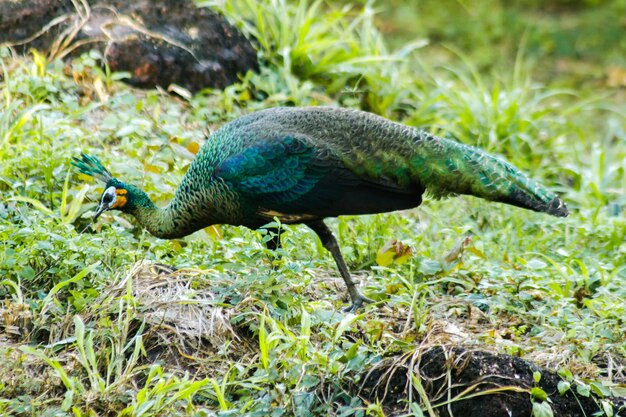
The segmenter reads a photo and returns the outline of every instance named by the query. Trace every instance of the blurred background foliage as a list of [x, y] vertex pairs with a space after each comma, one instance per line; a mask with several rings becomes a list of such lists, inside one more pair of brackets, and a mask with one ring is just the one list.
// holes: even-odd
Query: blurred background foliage
[[626, 2], [622, 0], [564, 0], [554, 1], [526, 0], [511, 2], [494, 0], [482, 1], [445, 0], [439, 1], [413, 1], [391, 0], [379, 6], [381, 12], [378, 16], [382, 33], [390, 40], [390, 45], [400, 45], [410, 39], [418, 37], [427, 38], [432, 46], [429, 59], [448, 61], [451, 53], [445, 46], [451, 46], [466, 53], [470, 60], [482, 70], [510, 68], [519, 48], [523, 47], [527, 58], [533, 62], [533, 76], [542, 81], [548, 81], [555, 84], [580, 87], [580, 81], [592, 82], [606, 77], [607, 66], [626, 66]]

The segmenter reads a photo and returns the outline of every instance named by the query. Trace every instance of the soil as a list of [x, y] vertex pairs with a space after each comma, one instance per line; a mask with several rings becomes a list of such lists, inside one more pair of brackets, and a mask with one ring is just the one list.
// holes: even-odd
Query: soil
[[[604, 415], [601, 407], [600, 398], [592, 393], [587, 397], [574, 393], [575, 387], [560, 396], [557, 385], [562, 379], [558, 374], [517, 357], [481, 351], [471, 351], [460, 348], [447, 348], [437, 346], [411, 356], [393, 357], [387, 358], [363, 374], [359, 394], [370, 401], [380, 401], [389, 416], [406, 414], [406, 402], [411, 390], [411, 369], [418, 375], [431, 403], [440, 416], [471, 417], [531, 417], [533, 406], [529, 390], [536, 385], [548, 395], [548, 402], [555, 416], [579, 416]], [[604, 398], [612, 403], [617, 415], [626, 415], [626, 398]], [[540, 382], [535, 384], [533, 374], [537, 370], [541, 375]], [[416, 402], [420, 395], [414, 390], [411, 396]], [[484, 393], [499, 388], [500, 392]]]
[[20, 1], [8, 0], [0, 3], [0, 43], [8, 43], [20, 53], [27, 53], [31, 47], [42, 50], [52, 57], [76, 56], [90, 49], [99, 49], [112, 71], [128, 71], [132, 76], [125, 81], [137, 87], [148, 88], [159, 86], [166, 88], [172, 84], [182, 86], [193, 93], [205, 88], [223, 88], [235, 82], [249, 70], [258, 70], [257, 54], [251, 43], [220, 15], [206, 8], [197, 8], [191, 0], [141, 0], [130, 2], [126, 0], [89, 0], [89, 10], [76, 11], [71, 0], [32, 0]]

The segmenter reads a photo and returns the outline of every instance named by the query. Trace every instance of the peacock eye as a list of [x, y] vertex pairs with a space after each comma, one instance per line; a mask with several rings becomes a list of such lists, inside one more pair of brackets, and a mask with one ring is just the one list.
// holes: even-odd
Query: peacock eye
[[109, 192], [105, 193], [102, 199], [102, 202], [107, 204], [111, 202], [113, 200], [114, 196], [112, 193], [107, 193]]

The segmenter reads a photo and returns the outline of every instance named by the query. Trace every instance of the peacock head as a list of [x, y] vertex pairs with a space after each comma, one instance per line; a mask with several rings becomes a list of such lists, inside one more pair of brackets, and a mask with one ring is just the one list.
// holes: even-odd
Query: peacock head
[[115, 209], [125, 212], [131, 212], [135, 204], [136, 197], [143, 195], [142, 191], [133, 186], [125, 184], [112, 176], [96, 157], [83, 153], [80, 158], [72, 157], [72, 165], [76, 167], [82, 173], [99, 180], [105, 183], [105, 188], [100, 198], [99, 203], [93, 218], [94, 222], [104, 211]]

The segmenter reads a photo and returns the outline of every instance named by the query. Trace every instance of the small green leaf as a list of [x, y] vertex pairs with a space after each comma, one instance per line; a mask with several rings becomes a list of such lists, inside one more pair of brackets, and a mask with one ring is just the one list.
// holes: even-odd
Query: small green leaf
[[554, 417], [553, 411], [549, 403], [547, 402], [534, 402], [533, 405], [532, 409], [532, 413], [533, 417]]
[[560, 381], [558, 384], [558, 390], [560, 395], [564, 395], [566, 392], [570, 390], [571, 386], [571, 384], [567, 381]]
[[614, 411], [613, 406], [610, 401], [604, 400], [601, 401], [602, 408], [604, 412], [607, 417], [613, 417], [614, 415]]
[[419, 271], [426, 275], [434, 275], [442, 271], [442, 266], [440, 262], [432, 260], [424, 260], [420, 263], [419, 270]]
[[18, 201], [25, 202], [30, 204], [36, 209], [43, 213], [48, 214], [53, 214], [52, 210], [51, 210], [38, 200], [31, 198], [20, 196], [16, 196], [8, 199], [6, 200], [11, 201]]
[[320, 383], [320, 378], [317, 378], [319, 377], [313, 375], [305, 374], [298, 385], [298, 388], [306, 390], [310, 389], [316, 386]]
[[608, 387], [607, 387], [601, 383], [597, 382], [591, 382], [590, 384], [590, 388], [593, 393], [602, 398], [607, 397], [611, 395], [611, 393]]
[[581, 383], [579, 383], [576, 387], [576, 392], [580, 395], [584, 397], [589, 397], [590, 395], [590, 389], [589, 385]]
[[84, 323], [80, 317], [81, 316], [75, 315], [73, 319], [75, 327], [75, 332], [77, 343], [81, 345], [84, 343], [85, 332], [85, 328]]
[[544, 269], [547, 265], [544, 261], [537, 259], [533, 259], [529, 261], [528, 260], [527, 266], [528, 268], [535, 269]]
[[348, 314], [341, 321], [337, 326], [334, 333], [333, 338], [333, 342], [336, 343], [343, 334], [354, 322], [361, 317], [360, 315]]
[[63, 411], [67, 411], [71, 408], [73, 401], [73, 397], [74, 391], [72, 390], [67, 390], [65, 394], [63, 402], [61, 407]]
[[541, 401], [546, 401], [548, 397], [546, 392], [542, 389], [538, 387], [533, 387], [531, 390], [531, 394], [534, 399]]
[[26, 266], [19, 274], [21, 278], [28, 281], [28, 280], [32, 280], [35, 276], [36, 274], [35, 270], [31, 267], [30, 266]]
[[571, 381], [573, 379], [573, 375], [571, 371], [569, 369], [565, 368], [560, 368], [558, 371], [558, 375], [567, 380], [567, 381]]
[[136, 131], [136, 127], [132, 124], [127, 124], [120, 128], [115, 134], [116, 137], [122, 137], [127, 136], [135, 132]]
[[358, 349], [361, 344], [360, 340], [356, 341], [358, 342], [352, 344], [346, 353], [345, 352], [344, 358], [346, 362], [354, 358], [358, 353]]

